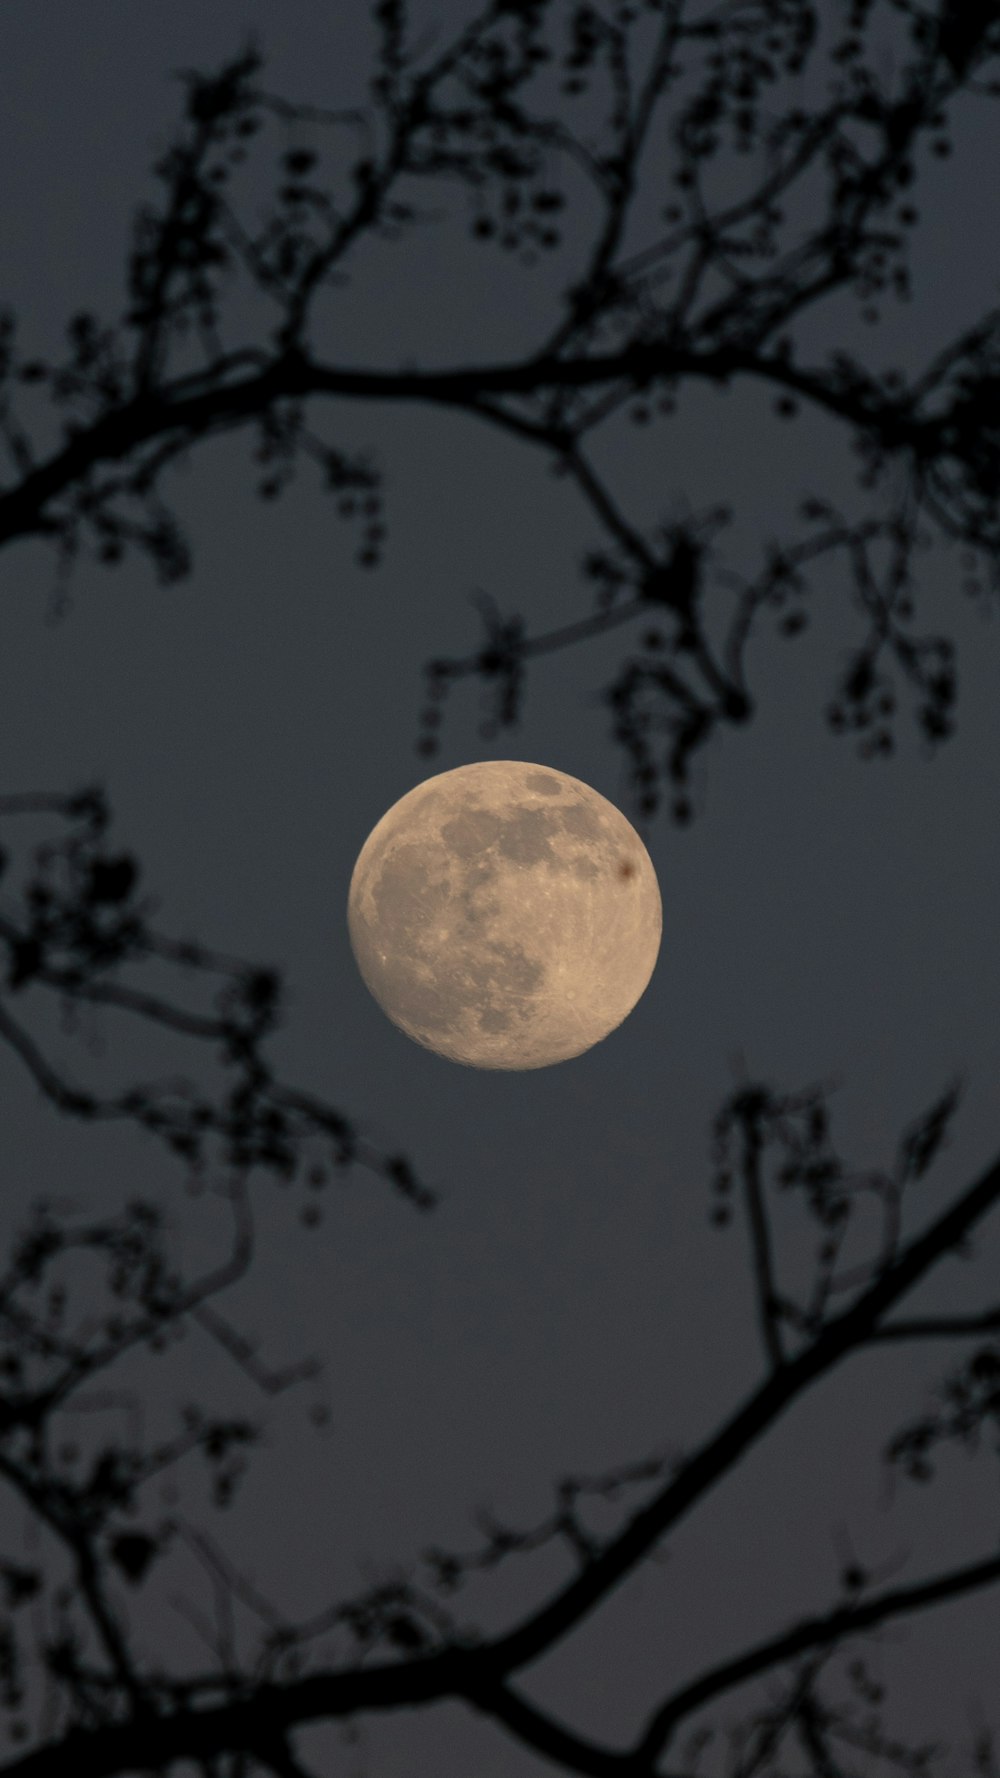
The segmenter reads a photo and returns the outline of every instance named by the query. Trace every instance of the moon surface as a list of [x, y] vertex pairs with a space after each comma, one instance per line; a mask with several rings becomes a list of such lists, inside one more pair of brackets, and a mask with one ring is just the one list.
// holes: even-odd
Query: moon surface
[[663, 925], [657, 877], [643, 841], [622, 813], [591, 787], [559, 770], [523, 761], [501, 760], [468, 764], [427, 779], [394, 803], [368, 836], [354, 867], [347, 902], [351, 945], [363, 980], [387, 1016], [414, 1041], [454, 1061], [479, 1068], [521, 1070], [543, 1067], [582, 1054], [619, 1026], [645, 991], [656, 962]]

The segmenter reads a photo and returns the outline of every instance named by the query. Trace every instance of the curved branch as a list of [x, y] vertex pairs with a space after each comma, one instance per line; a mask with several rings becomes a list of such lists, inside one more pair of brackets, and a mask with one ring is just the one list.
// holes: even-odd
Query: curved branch
[[972, 1337], [986, 1333], [1000, 1333], [1000, 1307], [976, 1316], [926, 1317], [888, 1323], [873, 1331], [869, 1338], [869, 1343], [944, 1337]]
[[780, 1309], [774, 1271], [771, 1237], [760, 1174], [761, 1141], [758, 1132], [752, 1131], [748, 1142], [744, 1168], [744, 1182], [748, 1208], [758, 1313], [763, 1343], [772, 1366], [777, 1370], [784, 1363], [784, 1354], [780, 1329]]
[[435, 371], [386, 371], [323, 365], [294, 350], [281, 354], [263, 369], [207, 387], [205, 374], [179, 379], [158, 393], [135, 398], [75, 432], [63, 446], [0, 494], [0, 547], [18, 537], [45, 534], [54, 525], [47, 508], [70, 488], [81, 485], [100, 465], [121, 461], [152, 441], [180, 433], [190, 441], [249, 422], [282, 400], [321, 396], [384, 401], [419, 401], [458, 408], [495, 422], [497, 417], [482, 400], [484, 396], [536, 394], [544, 390], [586, 388], [625, 380], [641, 387], [653, 380], [688, 377], [723, 383], [738, 375], [758, 376], [793, 391], [839, 418], [881, 434], [888, 449], [914, 443], [918, 427], [908, 416], [905, 398], [861, 403], [857, 392], [833, 389], [821, 371], [800, 369], [779, 358], [728, 346], [702, 352], [665, 343], [638, 341], [616, 352], [572, 357], [533, 357], [514, 363]]
[[824, 1648], [893, 1618], [910, 1615], [1000, 1581], [1000, 1555], [994, 1555], [911, 1586], [884, 1593], [863, 1603], [842, 1605], [821, 1617], [807, 1619], [728, 1662], [723, 1663], [679, 1691], [658, 1710], [635, 1750], [639, 1757], [652, 1762], [660, 1755], [676, 1725], [707, 1701], [784, 1662], [792, 1660], [811, 1649]]
[[654, 1761], [643, 1752], [621, 1752], [603, 1747], [581, 1737], [507, 1685], [485, 1686], [468, 1699], [475, 1708], [500, 1721], [523, 1743], [565, 1770], [584, 1774], [586, 1778], [665, 1778], [655, 1770]]
[[458, 1649], [419, 1659], [331, 1673], [316, 1673], [284, 1685], [272, 1681], [255, 1684], [252, 1695], [213, 1706], [196, 1707], [87, 1728], [73, 1726], [65, 1735], [6, 1763], [2, 1778], [66, 1778], [66, 1773], [87, 1771], [94, 1778], [104, 1778], [148, 1768], [151, 1746], [162, 1769], [182, 1760], [205, 1761], [234, 1750], [272, 1747], [292, 1728], [323, 1720], [337, 1719], [372, 1709], [386, 1710], [408, 1707], [467, 1692], [468, 1652]]
[[39, 1048], [21, 1026], [8, 1015], [0, 1003], [0, 1035], [20, 1057], [42, 1093], [60, 1110], [76, 1116], [125, 1117], [126, 1113], [118, 1103], [99, 1102], [94, 1096], [71, 1087], [51, 1068]]
[[497, 1670], [508, 1674], [533, 1662], [575, 1627], [632, 1572], [639, 1561], [738, 1461], [812, 1383], [831, 1370], [852, 1351], [863, 1348], [887, 1311], [923, 1277], [940, 1257], [955, 1247], [1000, 1198], [1000, 1159], [921, 1235], [915, 1238], [851, 1306], [828, 1323], [812, 1344], [775, 1371], [723, 1427], [703, 1445], [649, 1504], [638, 1512], [615, 1539], [550, 1601], [490, 1647]]

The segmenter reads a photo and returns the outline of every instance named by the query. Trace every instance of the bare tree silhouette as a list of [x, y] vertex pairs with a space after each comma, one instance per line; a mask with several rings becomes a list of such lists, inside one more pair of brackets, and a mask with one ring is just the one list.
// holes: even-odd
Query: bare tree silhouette
[[[529, 661], [593, 635], [628, 628], [636, 644], [606, 695], [641, 817], [689, 818], [691, 759], [719, 730], [752, 720], [747, 644], [769, 613], [790, 636], [806, 622], [809, 569], [824, 556], [841, 561], [865, 628], [831, 693], [830, 724], [857, 734], [866, 756], [889, 751], [899, 683], [932, 745], [951, 734], [957, 686], [952, 641], [917, 631], [915, 555], [930, 535], [961, 545], [974, 592], [997, 587], [1000, 310], [956, 335], [911, 377], [838, 347], [819, 362], [799, 350], [795, 325], [836, 293], [853, 294], [866, 321], [906, 293], [919, 152], [947, 156], [952, 108], [999, 94], [1000, 7], [862, 0], [824, 10], [806, 0], [652, 1], [494, 0], [443, 45], [413, 47], [402, 0], [379, 0], [376, 62], [367, 107], [326, 113], [276, 97], [252, 48], [213, 76], [187, 75], [184, 121], [136, 223], [121, 317], [74, 316], [62, 358], [25, 359], [4, 316], [0, 421], [10, 467], [0, 494], [0, 541], [48, 540], [62, 587], [81, 551], [112, 565], [139, 549], [167, 582], [190, 571], [190, 549], [166, 495], [171, 467], [214, 434], [250, 429], [262, 498], [278, 497], [304, 459], [359, 531], [358, 562], [376, 567], [386, 532], [380, 470], [318, 430], [345, 403], [429, 403], [466, 413], [533, 446], [578, 488], [600, 537], [581, 565], [594, 609], [542, 634], [483, 601], [484, 642], [465, 658], [431, 660], [418, 750], [432, 757], [448, 691], [463, 677], [485, 681], [493, 732], [517, 722]], [[739, 1213], [749, 1234], [763, 1361], [760, 1384], [695, 1450], [558, 1482], [551, 1514], [526, 1529], [489, 1521], [475, 1550], [422, 1552], [409, 1574], [298, 1623], [262, 1594], [205, 1530], [148, 1507], [149, 1478], [201, 1459], [218, 1508], [231, 1499], [258, 1434], [257, 1422], [188, 1404], [172, 1434], [152, 1438], [138, 1410], [121, 1436], [113, 1377], [140, 1354], [153, 1366], [184, 1330], [216, 1345], [268, 1396], [312, 1374], [310, 1362], [275, 1372], [218, 1303], [254, 1260], [251, 1171], [308, 1191], [334, 1170], [362, 1164], [423, 1210], [435, 1199], [405, 1156], [382, 1153], [342, 1112], [278, 1078], [266, 1050], [282, 1010], [280, 974], [160, 933], [134, 856], [114, 847], [100, 790], [0, 797], [4, 829], [0, 1035], [60, 1114], [138, 1124], [230, 1205], [232, 1249], [206, 1274], [186, 1277], [155, 1204], [137, 1200], [104, 1219], [41, 1204], [0, 1277], [0, 1477], [38, 1527], [40, 1558], [0, 1560], [0, 1696], [10, 1736], [0, 1769], [11, 1778], [165, 1772], [185, 1763], [211, 1778], [306, 1778], [296, 1733], [309, 1725], [457, 1699], [566, 1771], [640, 1778], [697, 1771], [705, 1709], [751, 1680], [780, 1681], [754, 1704], [730, 1770], [744, 1778], [792, 1759], [829, 1778], [868, 1756], [920, 1773], [933, 1751], [899, 1744], [878, 1725], [879, 1693], [854, 1651], [870, 1631], [1000, 1581], [995, 1536], [973, 1561], [892, 1586], [848, 1563], [839, 1596], [664, 1694], [626, 1746], [603, 1746], [529, 1700], [517, 1676], [592, 1620], [619, 1585], [822, 1377], [889, 1341], [957, 1341], [960, 1352], [923, 1417], [889, 1432], [886, 1463], [927, 1481], [938, 1446], [1000, 1431], [1000, 1300], [929, 1316], [907, 1312], [914, 1290], [971, 1239], [1000, 1201], [1000, 1161], [904, 1240], [903, 1194], [933, 1163], [959, 1101], [953, 1087], [903, 1135], [891, 1173], [851, 1174], [831, 1143], [825, 1095], [743, 1083], [718, 1114], [710, 1215], [722, 1229]], [[809, 407], [850, 436], [860, 461], [859, 510], [846, 514], [818, 496], [802, 506], [801, 531], [739, 571], [719, 565], [729, 509], [644, 528], [595, 465], [591, 438], [622, 411], [644, 426], [694, 381], [722, 386], [762, 383], [783, 419]], [[366, 239], [401, 242], [429, 223], [424, 190], [463, 204], [474, 240], [532, 266], [592, 218], [578, 275], [521, 359], [426, 370], [342, 365], [328, 354], [328, 307]], [[160, 1030], [181, 1055], [178, 1074], [97, 1093], [65, 1079], [36, 1029], [47, 1003], [71, 1018], [89, 1005]], [[133, 1633], [127, 1600], [156, 1587], [164, 1556], [181, 1542], [204, 1567], [221, 1600], [212, 1664], [178, 1670], [150, 1659]], [[494, 1636], [464, 1628], [451, 1603], [470, 1575], [549, 1546], [563, 1550], [569, 1572], [541, 1604]], [[773, 1226], [795, 1198], [817, 1227], [813, 1275], [791, 1282], [779, 1275]], [[875, 1193], [883, 1234], [863, 1264], [839, 1265], [856, 1204]], [[247, 157], [276, 152], [280, 174], [264, 218], [245, 195]], [[228, 1618], [236, 1601], [259, 1627], [253, 1656], [240, 1651]], [[893, 33], [899, 67], [891, 86], [875, 72], [877, 32]], [[614, 1531], [593, 1529], [594, 1500], [622, 1503]], [[342, 1653], [332, 1666], [314, 1650], [333, 1634]], [[998, 1769], [985, 1733], [978, 1768]]]

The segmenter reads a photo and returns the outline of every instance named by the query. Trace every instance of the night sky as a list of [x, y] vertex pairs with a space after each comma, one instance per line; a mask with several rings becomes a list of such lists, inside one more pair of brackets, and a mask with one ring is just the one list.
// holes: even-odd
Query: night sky
[[[359, 979], [346, 932], [346, 893], [356, 853], [385, 809], [428, 774], [489, 756], [541, 762], [581, 778], [633, 816], [624, 766], [598, 695], [629, 648], [624, 632], [536, 663], [518, 728], [484, 740], [480, 686], [455, 688], [433, 761], [416, 754], [424, 661], [477, 646], [477, 592], [542, 630], [588, 609], [578, 563], [600, 534], [577, 494], [522, 443], [440, 411], [357, 402], [314, 416], [331, 440], [373, 453], [386, 470], [388, 539], [379, 569], [356, 565], [356, 540], [306, 470], [279, 503], [258, 501], [246, 435], [199, 446], [169, 485], [195, 551], [192, 576], [163, 589], [139, 558], [112, 572], [81, 564], [54, 619], [52, 556], [32, 542], [4, 553], [0, 705], [4, 791], [106, 786], [120, 843], [138, 854], [160, 928], [282, 969], [289, 1014], [272, 1048], [284, 1077], [331, 1100], [384, 1149], [404, 1151], [441, 1200], [423, 1215], [362, 1168], [329, 1186], [319, 1228], [300, 1227], [301, 1192], [258, 1186], [259, 1261], [225, 1308], [276, 1364], [322, 1354], [326, 1376], [264, 1405], [271, 1431], [228, 1516], [184, 1504], [282, 1610], [302, 1617], [437, 1546], [472, 1549], [477, 1507], [524, 1527], [547, 1515], [556, 1479], [695, 1446], [760, 1378], [763, 1369], [743, 1231], [710, 1227], [710, 1119], [744, 1072], [788, 1090], [833, 1080], [834, 1137], [857, 1168], [890, 1166], [900, 1131], [959, 1073], [967, 1092], [944, 1157], [907, 1200], [911, 1233], [994, 1157], [1000, 1144], [998, 627], [961, 590], [957, 553], [928, 551], [918, 568], [924, 627], [945, 626], [959, 643], [958, 735], [930, 760], [904, 708], [896, 758], [865, 765], [823, 719], [836, 670], [862, 630], [842, 561], [816, 574], [809, 631], [788, 642], [763, 623], [749, 658], [757, 715], [698, 757], [690, 828], [660, 816], [643, 830], [663, 895], [663, 948], [649, 988], [624, 1026], [580, 1059], [525, 1074], [467, 1070], [423, 1050], [390, 1025]], [[889, 1504], [878, 1452], [952, 1356], [942, 1343], [853, 1359], [795, 1409], [571, 1643], [521, 1677], [527, 1691], [602, 1741], [627, 1741], [666, 1684], [834, 1602], [845, 1549], [908, 1580], [984, 1552], [996, 1534], [996, 1463], [946, 1455], [932, 1490], [900, 1482]], [[26, 348], [53, 351], [74, 309], [119, 312], [127, 226], [181, 107], [177, 69], [211, 69], [257, 33], [270, 91], [322, 105], [363, 103], [368, 37], [364, 6], [176, 0], [169, 7], [8, 3], [0, 20], [0, 107], [4, 176], [0, 293], [20, 314]], [[783, 426], [760, 391], [696, 391], [661, 425], [609, 427], [598, 460], [637, 522], [671, 522], [731, 501], [728, 563], [745, 567], [808, 492], [850, 498], [855, 467], [837, 427], [811, 417]], [[392, 367], [509, 359], [549, 327], [574, 254], [526, 271], [470, 243], [459, 215], [360, 255], [355, 283], [329, 300], [322, 346], [337, 363]], [[7, 1233], [40, 1191], [105, 1209], [136, 1193], [161, 1197], [192, 1266], [226, 1242], [223, 1212], [184, 1193], [179, 1170], [134, 1131], [77, 1129], [45, 1105], [13, 1056], [0, 1050]], [[915, 365], [996, 300], [999, 255], [987, 184], [1000, 146], [995, 105], [965, 109], [952, 162], [928, 169], [925, 219], [914, 244], [915, 301], [866, 336], [873, 360]], [[995, 1595], [894, 1628], [866, 1646], [871, 1669], [889, 1683], [888, 1726], [964, 1747], [997, 1698], [1000, 1603]], [[461, 1708], [364, 1722], [352, 1748], [333, 1729], [302, 1738], [319, 1771], [527, 1778], [550, 1769]], [[146, 1035], [109, 1018], [48, 1040], [73, 1078], [123, 1083], [160, 1052]], [[218, 1403], [260, 1404], [220, 1354], [191, 1340], [140, 1385], [154, 1419], [198, 1385]], [[146, 1644], [208, 1660], [175, 1594], [212, 1609], [206, 1579], [178, 1554], [176, 1573], [131, 1607]], [[517, 1559], [467, 1594], [468, 1622], [507, 1625], [565, 1572], [557, 1556]], [[912, 1306], [987, 1302], [1000, 1251], [996, 1230], [974, 1269], [950, 1260]], [[802, 338], [856, 345], [861, 328], [847, 302], [811, 315]], [[813, 1238], [793, 1217], [781, 1249], [789, 1280], [807, 1280]], [[3, 1547], [19, 1545], [24, 1517], [0, 1498]], [[723, 1725], [750, 1708], [739, 1692], [712, 1714]], [[462, 0], [420, 14], [421, 20], [463, 18]], [[857, 1258], [878, 1227], [860, 1218]]]

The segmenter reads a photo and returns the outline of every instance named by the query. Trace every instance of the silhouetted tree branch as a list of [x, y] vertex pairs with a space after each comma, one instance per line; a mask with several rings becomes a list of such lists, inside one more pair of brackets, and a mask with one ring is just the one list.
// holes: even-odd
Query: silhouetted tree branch
[[[57, 1110], [87, 1121], [131, 1121], [160, 1139], [199, 1176], [211, 1157], [239, 1170], [260, 1166], [282, 1180], [303, 1179], [322, 1187], [331, 1172], [358, 1163], [382, 1175], [421, 1208], [435, 1201], [404, 1157], [384, 1155], [362, 1138], [348, 1119], [314, 1095], [280, 1081], [265, 1058], [264, 1045], [282, 1017], [280, 974], [160, 933], [148, 922], [153, 903], [141, 897], [139, 865], [131, 854], [106, 849], [110, 814], [99, 790], [68, 795], [43, 794], [0, 797], [0, 818], [57, 815], [67, 826], [60, 837], [37, 844], [21, 886], [0, 902], [0, 958], [5, 992], [0, 1000], [0, 1035]], [[214, 1091], [182, 1075], [110, 1092], [78, 1087], [49, 1063], [29, 1024], [31, 1002], [55, 996], [70, 1023], [81, 1006], [101, 1007], [136, 1018], [192, 1041], [221, 1063]], [[214, 1005], [210, 1011], [135, 985], [135, 977], [165, 969], [186, 983], [214, 983]], [[14, 860], [0, 852], [0, 878], [9, 873]]]
[[[948, 638], [915, 634], [914, 549], [936, 537], [961, 543], [996, 587], [998, 313], [953, 337], [911, 378], [836, 347], [820, 360], [796, 343], [796, 324], [839, 293], [852, 293], [867, 321], [910, 294], [908, 241], [919, 216], [910, 196], [919, 152], [949, 152], [949, 116], [961, 100], [994, 98], [998, 23], [991, 6], [957, 26], [949, 9], [900, 6], [893, 21], [866, 0], [834, 20], [805, 0], [731, 0], [700, 16], [687, 0], [642, 7], [494, 0], [434, 54], [411, 44], [405, 7], [377, 6], [378, 55], [369, 108], [323, 111], [271, 95], [252, 47], [212, 77], [188, 73], [184, 127], [155, 169], [160, 196], [139, 209], [128, 261], [126, 308], [113, 324], [77, 314], [64, 358], [25, 357], [11, 315], [3, 322], [1, 423], [12, 475], [0, 492], [0, 544], [38, 536], [54, 543], [65, 571], [85, 546], [111, 565], [139, 547], [166, 581], [188, 572], [191, 550], [162, 490], [169, 467], [208, 436], [247, 428], [256, 433], [261, 496], [279, 496], [303, 457], [317, 465], [343, 516], [362, 523], [358, 560], [374, 567], [385, 540], [380, 469], [313, 430], [312, 415], [350, 402], [420, 403], [470, 416], [539, 447], [576, 485], [607, 542], [583, 566], [597, 586], [597, 612], [536, 639], [512, 619], [506, 657], [490, 641], [470, 659], [438, 662], [419, 746], [432, 753], [447, 685], [471, 671], [502, 690], [494, 722], [516, 722], [528, 659], [635, 617], [645, 634], [610, 695], [640, 811], [653, 814], [667, 783], [678, 818], [690, 815], [690, 759], [722, 726], [743, 725], [753, 713], [745, 644], [765, 608], [791, 636], [806, 622], [807, 564], [835, 548], [871, 625], [831, 699], [830, 723], [857, 732], [868, 755], [890, 750], [897, 679], [913, 694], [924, 737], [938, 743], [952, 730], [956, 670]], [[835, 532], [785, 540], [760, 572], [717, 568], [696, 524], [633, 521], [583, 444], [623, 413], [641, 424], [669, 419], [684, 388], [697, 382], [725, 390], [746, 382], [772, 392], [779, 421], [805, 406], [848, 435], [861, 462], [861, 486], [883, 509], [836, 518]], [[368, 238], [400, 244], [433, 221], [419, 201], [427, 187], [465, 204], [472, 241], [531, 267], [558, 252], [574, 256], [578, 275], [555, 300], [552, 323], [515, 361], [422, 369], [331, 362], [326, 345], [332, 308]], [[273, 148], [279, 180], [262, 219], [240, 196], [248, 151], [265, 165]], [[673, 195], [653, 224], [636, 210], [648, 175], [667, 161]], [[800, 105], [798, 81], [825, 70], [827, 96], [811, 111]], [[721, 648], [715, 638], [724, 581], [741, 586]], [[246, 292], [272, 316], [254, 339], [240, 316]], [[900, 65], [891, 87], [877, 70], [886, 29]], [[869, 553], [876, 538], [892, 546], [883, 575]], [[801, 513], [808, 526], [832, 512], [811, 499]]]
[[[847, 1357], [877, 1344], [889, 1311], [970, 1234], [1000, 1199], [1000, 1166], [993, 1166], [909, 1242], [884, 1253], [846, 1307], [815, 1326], [792, 1355], [771, 1356], [770, 1374], [696, 1451], [647, 1459], [601, 1478], [565, 1480], [552, 1518], [526, 1534], [486, 1520], [487, 1544], [469, 1556], [427, 1551], [430, 1592], [405, 1577], [333, 1606], [310, 1623], [296, 1626], [251, 1587], [207, 1539], [175, 1515], [157, 1528], [120, 1525], [148, 1477], [200, 1450], [215, 1470], [215, 1498], [227, 1503], [255, 1433], [249, 1421], [212, 1418], [191, 1407], [177, 1436], [144, 1449], [141, 1442], [101, 1448], [86, 1468], [80, 1453], [55, 1447], [50, 1433], [81, 1387], [140, 1343], [162, 1351], [186, 1319], [219, 1338], [214, 1298], [247, 1270], [253, 1248], [244, 1186], [231, 1186], [237, 1240], [229, 1261], [189, 1286], [165, 1262], [160, 1217], [150, 1206], [135, 1204], [119, 1219], [67, 1226], [44, 1207], [17, 1247], [0, 1290], [0, 1324], [6, 1331], [0, 1473], [72, 1559], [71, 1595], [89, 1628], [89, 1641], [78, 1627], [44, 1657], [70, 1709], [64, 1732], [4, 1767], [10, 1773], [128, 1772], [154, 1723], [158, 1766], [242, 1751], [266, 1764], [278, 1757], [284, 1738], [313, 1722], [454, 1698], [497, 1718], [515, 1737], [574, 1771], [653, 1774], [677, 1726], [717, 1695], [814, 1651], [838, 1648], [870, 1628], [992, 1584], [1000, 1575], [995, 1552], [916, 1583], [866, 1595], [867, 1577], [849, 1570], [845, 1600], [728, 1659], [668, 1695], [632, 1749], [601, 1748], [523, 1697], [510, 1680], [588, 1620], [615, 1588], [818, 1380]], [[172, 1540], [194, 1546], [222, 1589], [249, 1606], [265, 1625], [261, 1658], [244, 1669], [224, 1638], [220, 1675], [145, 1673], [132, 1657], [127, 1628], [107, 1589], [115, 1567], [134, 1585], [143, 1584]], [[576, 1572], [513, 1628], [487, 1639], [460, 1630], [442, 1602], [469, 1574], [557, 1540], [564, 1545]], [[997, 1406], [998, 1358], [972, 1360], [968, 1383], [949, 1384], [953, 1416], [897, 1435], [886, 1456], [912, 1464], [935, 1439], [966, 1438]], [[110, 1289], [124, 1307], [71, 1328], [67, 1283], [53, 1284], [56, 1269], [84, 1250], [106, 1255]], [[624, 1489], [653, 1484], [653, 1495], [611, 1534], [598, 1535], [579, 1512], [589, 1498], [617, 1499]], [[736, 1094], [733, 1113], [762, 1120], [768, 1106], [808, 1120], [815, 1139], [819, 1101], [815, 1091], [782, 1101], [757, 1087]], [[340, 1668], [296, 1672], [312, 1641], [339, 1625], [356, 1651]], [[269, 1393], [281, 1384], [227, 1324], [220, 1344]], [[923, 1160], [943, 1135], [939, 1105], [907, 1133], [900, 1152]], [[39, 1571], [6, 1565], [9, 1602], [31, 1598], [43, 1583]], [[744, 1157], [763, 1195], [762, 1141]], [[286, 1371], [285, 1383], [312, 1372], [300, 1365]], [[746, 1202], [752, 1245], [756, 1212]]]

